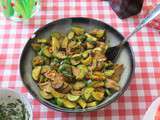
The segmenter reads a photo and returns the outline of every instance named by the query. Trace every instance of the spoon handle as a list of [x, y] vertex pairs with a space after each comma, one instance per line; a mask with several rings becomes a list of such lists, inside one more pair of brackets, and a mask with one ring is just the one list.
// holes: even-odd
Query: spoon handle
[[158, 4], [147, 16], [143, 19], [133, 31], [134, 32], [132, 32], [120, 43], [123, 44], [127, 41], [128, 41], [129, 38], [137, 32], [148, 23], [154, 19], [154, 18], [160, 14], [160, 4]]

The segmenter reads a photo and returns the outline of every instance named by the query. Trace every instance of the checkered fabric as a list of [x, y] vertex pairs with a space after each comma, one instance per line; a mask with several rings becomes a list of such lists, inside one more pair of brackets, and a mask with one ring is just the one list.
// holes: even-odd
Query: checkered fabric
[[[120, 31], [124, 35], [126, 35], [133, 30], [140, 20], [140, 18], [132, 17], [128, 19], [123, 20], [119, 19], [116, 15], [111, 9], [107, 1], [99, 0], [41, 0], [41, 9], [39, 13], [34, 17], [27, 22], [15, 22], [8, 20], [4, 18], [0, 11], [0, 88], [11, 88], [16, 89], [27, 96], [32, 104], [33, 110], [34, 120], [62, 120], [60, 119], [73, 120], [77, 119], [80, 120], [105, 120], [141, 120], [145, 112], [151, 103], [160, 93], [160, 36], [158, 30], [148, 27], [144, 27], [143, 29], [130, 39], [130, 44], [133, 49], [135, 56], [136, 66], [135, 71], [135, 75], [133, 79], [126, 92], [116, 101], [107, 107], [101, 110], [95, 112], [85, 113], [63, 113], [52, 110], [39, 103], [36, 99], [33, 98], [25, 87], [22, 83], [19, 72], [19, 61], [20, 55], [24, 46], [28, 39], [35, 30], [40, 27], [50, 22], [61, 18], [68, 17], [73, 17], [78, 16], [95, 18], [105, 22], [111, 25]], [[145, 3], [149, 2], [154, 3], [159, 0], [146, 0]]]

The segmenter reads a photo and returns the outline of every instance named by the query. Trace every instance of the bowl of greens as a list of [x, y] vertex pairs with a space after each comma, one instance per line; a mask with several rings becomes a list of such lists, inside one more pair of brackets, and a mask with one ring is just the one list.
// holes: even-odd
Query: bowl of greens
[[25, 96], [14, 90], [10, 89], [0, 89], [0, 120], [32, 120], [32, 110], [31, 105]]
[[51, 108], [59, 111], [68, 112], [84, 112], [93, 111], [99, 109], [108, 105], [116, 100], [126, 89], [131, 79], [134, 69], [134, 60], [132, 51], [128, 43], [126, 44], [119, 57], [116, 63], [109, 61], [105, 55], [107, 50], [110, 45], [114, 45], [118, 43], [123, 40], [123, 36], [112, 27], [100, 21], [88, 18], [65, 18], [50, 23], [44, 26], [34, 33], [34, 36], [30, 38], [25, 47], [22, 53], [20, 64], [20, 73], [24, 84], [28, 88], [32, 95], [38, 99], [41, 103]]

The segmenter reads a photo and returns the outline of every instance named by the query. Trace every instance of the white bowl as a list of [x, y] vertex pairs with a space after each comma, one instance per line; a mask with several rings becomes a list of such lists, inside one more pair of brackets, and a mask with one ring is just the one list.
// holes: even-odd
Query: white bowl
[[12, 89], [5, 88], [7, 89], [3, 88], [5, 89], [0, 89], [0, 104], [3, 103], [10, 103], [12, 101], [16, 101], [14, 100], [18, 99], [24, 104], [25, 108], [29, 115], [27, 116], [30, 117], [26, 119], [29, 120], [33, 120], [32, 108], [30, 103], [26, 97], [20, 93]]
[[160, 97], [157, 98], [153, 101], [148, 109], [145, 114], [143, 118], [143, 120], [155, 120], [156, 113], [158, 109], [158, 108], [160, 105]]

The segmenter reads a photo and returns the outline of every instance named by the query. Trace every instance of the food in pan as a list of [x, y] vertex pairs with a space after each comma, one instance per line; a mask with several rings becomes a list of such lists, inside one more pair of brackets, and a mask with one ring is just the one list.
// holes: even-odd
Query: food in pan
[[80, 26], [74, 26], [66, 33], [52, 32], [49, 38], [34, 38], [32, 45], [32, 47], [36, 54], [32, 61], [32, 65], [33, 67], [32, 72], [32, 76], [38, 86], [40, 90], [40, 94], [44, 99], [48, 100], [61, 107], [69, 108], [71, 109], [92, 107], [96, 106], [103, 101], [106, 97], [110, 96], [117, 91], [120, 90], [119, 81], [124, 68], [122, 64], [115, 64], [110, 61], [108, 61], [105, 55], [106, 49], [107, 51], [108, 46], [105, 42], [106, 36], [106, 30], [98, 28], [88, 31]]

